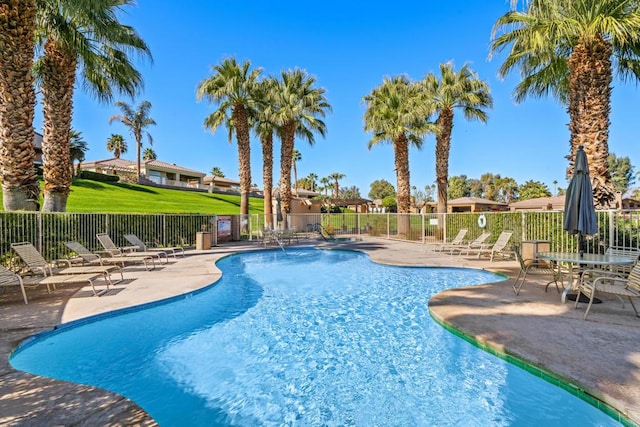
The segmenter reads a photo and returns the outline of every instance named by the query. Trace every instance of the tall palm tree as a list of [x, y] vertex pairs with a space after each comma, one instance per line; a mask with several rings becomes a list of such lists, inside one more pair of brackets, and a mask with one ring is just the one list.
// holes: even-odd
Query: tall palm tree
[[316, 190], [316, 180], [318, 179], [318, 175], [314, 173], [310, 173], [307, 178], [310, 185], [310, 186], [309, 190], [315, 192]]
[[199, 83], [197, 91], [197, 100], [204, 98], [217, 105], [218, 109], [205, 119], [205, 127], [214, 132], [223, 122], [228, 131], [229, 143], [235, 131], [238, 148], [241, 201], [240, 214], [246, 216], [249, 212], [249, 195], [251, 187], [250, 148], [250, 131], [249, 118], [254, 107], [255, 103], [253, 96], [261, 69], [250, 70], [251, 63], [247, 61], [239, 65], [234, 57], [223, 60], [221, 64], [213, 67], [213, 75]]
[[448, 166], [454, 115], [454, 109], [461, 109], [466, 120], [478, 120], [485, 123], [487, 119], [486, 109], [491, 108], [493, 104], [488, 85], [482, 81], [466, 64], [456, 73], [452, 62], [440, 64], [440, 77], [430, 73], [426, 75], [422, 83], [425, 87], [431, 108], [436, 112], [437, 117], [435, 122], [437, 126], [436, 139], [436, 179], [438, 192], [437, 205], [437, 213], [447, 213], [447, 198]]
[[74, 168], [74, 162], [76, 161], [81, 162], [85, 160], [85, 154], [88, 149], [88, 144], [83, 138], [81, 132], [71, 129], [70, 136], [70, 144], [69, 163], [70, 173], [73, 178], [76, 174], [76, 168]]
[[34, 78], [32, 72], [36, 9], [35, 0], [13, 0], [3, 2], [0, 14], [0, 75], [0, 181], [2, 182], [4, 210], [37, 210], [40, 190], [34, 163], [35, 159], [33, 119], [36, 100], [34, 88]]
[[119, 121], [129, 129], [136, 142], [136, 153], [137, 165], [136, 174], [138, 181], [141, 176], [141, 152], [143, 135], [146, 134], [149, 144], [153, 146], [153, 139], [150, 133], [145, 129], [151, 125], [157, 124], [149, 115], [151, 107], [151, 103], [147, 101], [142, 101], [135, 111], [130, 105], [122, 101], [117, 101], [114, 105], [120, 108], [123, 114], [118, 114], [112, 115], [109, 119], [110, 124], [115, 121]]
[[211, 171], [212, 176], [216, 177], [220, 177], [224, 178], [225, 176], [225, 175], [220, 168], [220, 167], [215, 166], [217, 167], [213, 167]]
[[640, 79], [640, 6], [636, 0], [583, 0], [579, 1], [559, 0], [537, 1], [526, 2], [522, 11], [517, 10], [517, 2], [512, 10], [498, 19], [493, 28], [491, 52], [500, 52], [510, 47], [508, 54], [499, 71], [501, 77], [518, 68], [523, 78], [515, 90], [515, 100], [522, 101], [529, 95], [540, 97], [550, 94], [566, 107], [569, 114], [570, 146], [568, 176], [572, 175], [574, 161], [578, 146], [583, 145], [587, 154], [594, 193], [594, 201], [597, 207], [608, 207], [614, 200], [614, 189], [611, 181], [607, 161], [613, 71], [614, 67], [622, 79]]
[[114, 157], [119, 159], [122, 153], [127, 153], [127, 145], [125, 140], [123, 136], [119, 134], [111, 134], [110, 138], [107, 141], [107, 145], [106, 147], [108, 151], [113, 152]]
[[383, 142], [389, 142], [393, 144], [397, 179], [397, 197], [398, 213], [409, 213], [410, 203], [409, 144], [411, 144], [420, 149], [424, 138], [426, 134], [435, 130], [435, 126], [428, 121], [430, 114], [429, 105], [425, 101], [423, 91], [419, 85], [411, 81], [404, 75], [391, 78], [385, 78], [382, 83], [364, 98], [366, 109], [364, 117], [365, 131], [374, 134], [368, 145], [369, 149]]
[[157, 158], [157, 156], [155, 152], [152, 148], [145, 148], [143, 152], [143, 160], [147, 161], [156, 160]]
[[328, 196], [328, 190], [331, 186], [331, 179], [328, 177], [324, 177], [320, 179], [320, 182], [325, 193], [325, 196]]
[[268, 78], [261, 81], [257, 86], [255, 93], [256, 104], [252, 121], [252, 125], [261, 142], [263, 163], [263, 196], [264, 204], [263, 208], [266, 228], [273, 229], [273, 196], [272, 192], [273, 188], [273, 140], [274, 132], [278, 131], [275, 121], [274, 107], [275, 101], [275, 92], [279, 86], [274, 78]]
[[336, 172], [329, 175], [328, 178], [333, 181], [333, 197], [338, 199], [339, 195], [339, 180], [340, 180], [346, 177], [346, 175], [341, 173]]
[[37, 61], [34, 67], [40, 83], [43, 96], [43, 146], [44, 196], [43, 211], [65, 211], [67, 198], [70, 190], [71, 178], [67, 167], [69, 151], [69, 133], [71, 129], [74, 87], [77, 77], [89, 91], [101, 101], [107, 102], [113, 98], [114, 90], [133, 97], [142, 86], [142, 76], [134, 67], [129, 57], [133, 52], [150, 57], [149, 48], [133, 29], [119, 22], [118, 18], [126, 6], [135, 4], [133, 0], [37, 0], [37, 40], [44, 53]]
[[301, 160], [302, 159], [301, 154], [298, 150], [294, 148], [292, 154], [292, 165], [294, 177], [294, 191], [296, 196], [298, 195], [297, 192], [297, 186], [298, 182], [297, 175], [297, 162]]
[[299, 69], [281, 71], [281, 76], [276, 94], [276, 104], [275, 119], [280, 131], [281, 145], [280, 194], [282, 202], [281, 206], [283, 219], [283, 226], [287, 228], [287, 214], [290, 210], [291, 200], [291, 173], [293, 156], [295, 136], [305, 139], [311, 146], [315, 141], [315, 131], [324, 137], [326, 133], [326, 125], [322, 119], [331, 108], [325, 97], [326, 89], [314, 87], [316, 80], [313, 76], [308, 75], [306, 71]]

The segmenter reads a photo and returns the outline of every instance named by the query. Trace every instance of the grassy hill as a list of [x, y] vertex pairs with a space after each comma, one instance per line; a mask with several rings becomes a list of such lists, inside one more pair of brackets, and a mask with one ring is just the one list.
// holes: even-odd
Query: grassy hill
[[[67, 212], [103, 212], [126, 213], [190, 213], [226, 215], [239, 214], [240, 210], [240, 196], [164, 189], [133, 184], [117, 183], [109, 183], [80, 179], [75, 179], [73, 183], [67, 204]], [[250, 198], [250, 208], [249, 213], [263, 213], [263, 199], [257, 198]], [[0, 211], [3, 207], [0, 203]]]

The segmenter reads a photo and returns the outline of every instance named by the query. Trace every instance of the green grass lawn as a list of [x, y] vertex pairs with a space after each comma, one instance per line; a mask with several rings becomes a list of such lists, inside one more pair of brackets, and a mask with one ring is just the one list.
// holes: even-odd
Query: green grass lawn
[[[240, 210], [240, 196], [232, 195], [164, 189], [133, 184], [117, 183], [107, 183], [82, 179], [75, 179], [67, 203], [67, 212], [102, 212], [125, 213], [190, 213], [228, 215], [239, 214]], [[263, 213], [263, 198], [250, 198], [249, 213]], [[3, 207], [0, 203], [0, 211]]]

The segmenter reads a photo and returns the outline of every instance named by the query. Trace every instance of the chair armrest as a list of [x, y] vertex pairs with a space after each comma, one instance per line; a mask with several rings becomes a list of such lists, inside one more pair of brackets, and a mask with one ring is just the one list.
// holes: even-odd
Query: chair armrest
[[68, 267], [72, 267], [72, 263], [70, 259], [57, 259], [52, 261], [52, 264], [56, 267], [60, 265]]

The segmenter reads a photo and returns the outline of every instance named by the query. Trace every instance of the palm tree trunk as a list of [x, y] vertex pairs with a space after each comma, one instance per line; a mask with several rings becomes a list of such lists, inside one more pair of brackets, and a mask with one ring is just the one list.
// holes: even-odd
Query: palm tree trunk
[[398, 237], [405, 238], [409, 237], [410, 227], [410, 220], [409, 215], [401, 215], [410, 213], [410, 183], [409, 160], [408, 140], [405, 135], [402, 135], [394, 141], [394, 147], [395, 163], [397, 179], [397, 185], [398, 189], [397, 194], [398, 220]]
[[450, 150], [450, 141], [453, 124], [453, 110], [449, 108], [447, 109], [442, 109], [439, 116], [436, 121], [439, 131], [436, 137], [436, 173], [437, 195], [437, 206], [438, 220], [438, 226], [435, 237], [438, 239], [444, 239], [445, 224], [444, 224], [448, 201], [448, 166]]
[[69, 133], [71, 129], [71, 123], [73, 104], [73, 90], [75, 79], [76, 60], [63, 52], [56, 44], [49, 40], [45, 45], [42, 85], [43, 99], [44, 130], [42, 150], [43, 150], [44, 196], [43, 211], [60, 212], [65, 212], [67, 200], [71, 184], [71, 174], [68, 166], [70, 162], [70, 144]]
[[32, 72], [36, 6], [34, 0], [12, 0], [4, 2], [0, 16], [0, 179], [3, 191], [3, 206], [5, 211], [20, 210], [38, 210], [38, 199], [40, 190], [34, 165], [35, 157], [33, 120], [35, 103], [34, 80]]
[[232, 115], [235, 126], [239, 158], [239, 171], [241, 199], [240, 212], [241, 215], [248, 215], [249, 211], [249, 195], [251, 187], [250, 143], [250, 139], [247, 112], [243, 105], [235, 105]]
[[290, 212], [291, 200], [291, 180], [292, 158], [295, 135], [295, 123], [292, 121], [283, 126], [282, 130], [281, 153], [281, 165], [280, 188], [281, 206], [283, 221], [282, 225], [284, 229], [288, 228], [287, 212]]
[[571, 148], [570, 165], [566, 172], [569, 177], [573, 175], [573, 162], [579, 146], [583, 145], [589, 164], [589, 170], [594, 192], [594, 202], [597, 208], [609, 208], [615, 199], [615, 190], [611, 182], [607, 159], [609, 154], [608, 147], [608, 132], [609, 126], [612, 73], [611, 57], [612, 49], [610, 43], [600, 38], [597, 42], [581, 43], [576, 46], [569, 60], [570, 77], [569, 82], [569, 103], [568, 112], [570, 116], [570, 142]]
[[436, 123], [440, 132], [436, 136], [436, 171], [437, 193], [437, 212], [443, 214], [447, 212], [448, 166], [450, 147], [450, 141], [453, 124], [453, 111], [450, 109], [442, 109]]
[[262, 151], [263, 157], [263, 182], [264, 208], [265, 224], [268, 229], [273, 229], [272, 200], [273, 174], [273, 133], [269, 133], [261, 138]]

